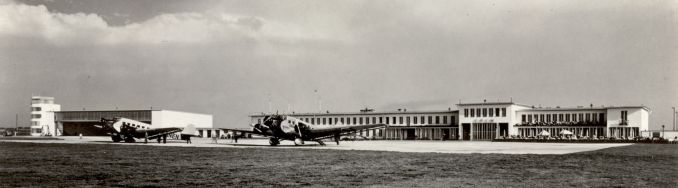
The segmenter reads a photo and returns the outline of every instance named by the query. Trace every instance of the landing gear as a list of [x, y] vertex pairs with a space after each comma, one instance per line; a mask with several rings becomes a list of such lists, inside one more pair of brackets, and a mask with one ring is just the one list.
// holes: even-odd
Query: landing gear
[[135, 140], [132, 136], [126, 135], [124, 139], [125, 142], [130, 143], [134, 143], [135, 141]]
[[113, 142], [119, 142], [123, 139], [118, 135], [112, 135], [111, 137]]
[[326, 144], [321, 140], [316, 140], [316, 142], [317, 142], [322, 146], [326, 146]]
[[269, 141], [269, 144], [272, 146], [276, 146], [281, 143], [279, 141], [277, 138], [271, 137]]
[[300, 145], [304, 145], [304, 141], [300, 138], [296, 138], [294, 141], [294, 142], [296, 146]]

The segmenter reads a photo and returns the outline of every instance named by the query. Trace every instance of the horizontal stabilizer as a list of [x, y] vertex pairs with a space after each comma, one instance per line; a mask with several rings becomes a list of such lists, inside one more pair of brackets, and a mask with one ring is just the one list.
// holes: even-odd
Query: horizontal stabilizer
[[181, 133], [183, 135], [199, 136], [195, 134], [197, 133], [195, 132], [197, 132], [195, 126], [192, 124], [187, 125], [184, 129], [183, 129]]

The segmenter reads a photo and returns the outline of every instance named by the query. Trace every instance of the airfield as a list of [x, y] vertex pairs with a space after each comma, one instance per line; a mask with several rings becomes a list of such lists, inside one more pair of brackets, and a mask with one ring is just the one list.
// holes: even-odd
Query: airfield
[[60, 187], [84, 186], [163, 187], [189, 186], [214, 187], [279, 187], [283, 186], [342, 187], [566, 187], [678, 187], [678, 144], [577, 144], [436, 141], [344, 141], [338, 146], [332, 142], [326, 142], [327, 146], [293, 146], [292, 142], [282, 142], [282, 146], [270, 147], [265, 139], [240, 139], [238, 144], [231, 144], [229, 140], [219, 140], [219, 144], [211, 144], [212, 139], [193, 139], [193, 145], [177, 140], [168, 140], [168, 144], [148, 143], [113, 143], [106, 137], [61, 137], [61, 140], [0, 140], [0, 186], [17, 187], [55, 186]]
[[170, 140], [166, 143], [157, 143], [156, 140], [149, 140], [148, 143], [139, 142], [133, 143], [113, 143], [109, 137], [60, 137], [60, 140], [19, 140], [15, 142], [57, 143], [80, 144], [114, 144], [137, 145], [162, 146], [185, 147], [224, 147], [247, 148], [273, 148], [296, 149], [321, 149], [344, 150], [379, 151], [404, 152], [429, 153], [449, 153], [468, 154], [472, 153], [491, 154], [564, 154], [596, 150], [613, 147], [626, 146], [631, 144], [587, 144], [565, 143], [519, 143], [515, 142], [461, 141], [432, 141], [390, 140], [370, 140], [348, 141], [341, 141], [339, 145], [331, 141], [325, 141], [326, 146], [321, 146], [316, 142], [307, 142], [303, 145], [297, 146], [291, 141], [281, 141], [280, 146], [270, 146], [267, 139], [262, 138], [246, 139], [239, 139], [237, 143], [229, 139], [219, 139], [215, 145], [211, 139], [203, 138], [194, 138], [190, 144], [180, 140]]

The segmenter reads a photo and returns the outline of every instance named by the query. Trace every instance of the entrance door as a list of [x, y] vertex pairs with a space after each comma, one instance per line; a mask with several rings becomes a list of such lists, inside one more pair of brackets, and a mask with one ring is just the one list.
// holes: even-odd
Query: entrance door
[[508, 135], [508, 123], [499, 123], [499, 133], [500, 135], [498, 136], [508, 137], [509, 133]]
[[462, 140], [470, 140], [470, 124], [466, 123], [465, 123], [461, 125], [463, 130], [462, 135]]
[[404, 137], [408, 140], [412, 140], [416, 139], [415, 129], [406, 129], [406, 137]]
[[450, 130], [448, 129], [442, 129], [442, 139], [445, 140], [449, 140], [451, 136], [450, 134]]

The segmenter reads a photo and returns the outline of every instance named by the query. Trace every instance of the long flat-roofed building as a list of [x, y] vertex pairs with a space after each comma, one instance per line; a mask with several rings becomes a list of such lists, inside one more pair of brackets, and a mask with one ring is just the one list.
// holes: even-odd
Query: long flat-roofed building
[[[436, 111], [416, 112], [403, 110], [392, 112], [375, 112], [370, 109], [366, 109], [353, 113], [303, 113], [287, 114], [312, 124], [325, 125], [347, 124], [352, 125], [379, 124], [385, 124], [390, 125], [386, 128], [378, 128], [362, 131], [355, 134], [368, 138], [396, 140], [409, 139], [437, 140], [442, 139], [457, 139], [458, 131], [458, 112], [450, 110], [444, 111]], [[251, 115], [252, 123], [261, 123], [266, 114]]]
[[[387, 128], [377, 128], [357, 133], [366, 137], [377, 139], [413, 139], [436, 140], [444, 139], [457, 140], [489, 140], [501, 137], [524, 137], [537, 136], [545, 131], [554, 137], [566, 130], [579, 137], [601, 137], [631, 138], [641, 136], [641, 132], [649, 130], [649, 119], [650, 109], [644, 106], [591, 107], [559, 108], [542, 108], [510, 102], [482, 102], [480, 103], [461, 103], [456, 105], [458, 110], [434, 111], [409, 111], [403, 110], [388, 112], [378, 112], [368, 109], [353, 113], [299, 113], [287, 114], [301, 119], [309, 123], [323, 125], [346, 124], [356, 125], [369, 124], [388, 124]], [[250, 115], [252, 123], [261, 123], [266, 114]]]

